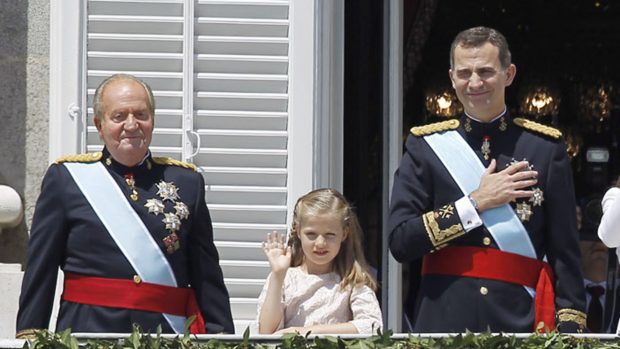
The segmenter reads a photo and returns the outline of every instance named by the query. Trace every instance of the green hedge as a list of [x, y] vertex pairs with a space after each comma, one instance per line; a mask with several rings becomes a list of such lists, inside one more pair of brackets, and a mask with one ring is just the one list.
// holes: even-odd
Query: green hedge
[[603, 342], [595, 338], [580, 337], [560, 334], [556, 332], [538, 335], [533, 333], [530, 337], [520, 338], [510, 335], [495, 335], [488, 333], [478, 334], [468, 333], [451, 337], [437, 338], [420, 337], [413, 334], [404, 339], [393, 339], [391, 330], [368, 338], [347, 340], [337, 337], [330, 336], [310, 338], [306, 336], [292, 334], [284, 335], [281, 342], [277, 344], [268, 344], [252, 341], [246, 329], [242, 341], [233, 343], [214, 339], [200, 343], [192, 336], [188, 334], [171, 338], [164, 338], [159, 331], [154, 335], [141, 333], [139, 328], [135, 327], [132, 333], [129, 337], [117, 341], [101, 340], [89, 340], [85, 343], [81, 343], [67, 331], [56, 333], [44, 331], [38, 332], [35, 339], [26, 341], [23, 349], [98, 349], [102, 348], [113, 349], [265, 349], [269, 348], [284, 349], [375, 349], [478, 348], [547, 348], [551, 349], [578, 348], [584, 349], [595, 348], [620, 348], [620, 342]]

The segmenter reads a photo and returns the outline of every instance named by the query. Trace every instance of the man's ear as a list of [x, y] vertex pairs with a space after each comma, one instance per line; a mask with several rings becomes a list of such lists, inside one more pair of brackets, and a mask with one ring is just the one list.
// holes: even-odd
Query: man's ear
[[505, 86], [510, 86], [514, 79], [516, 75], [516, 67], [514, 64], [510, 64], [510, 65], [506, 70], [505, 72], [506, 76], [506, 81]]
[[102, 127], [102, 123], [101, 118], [95, 117], [93, 117], [93, 120], [99, 135], [100, 139], [103, 139]]
[[452, 69], [449, 69], [449, 73], [448, 71], [450, 81], [451, 81], [452, 88], [455, 89], [455, 85], [452, 75]]

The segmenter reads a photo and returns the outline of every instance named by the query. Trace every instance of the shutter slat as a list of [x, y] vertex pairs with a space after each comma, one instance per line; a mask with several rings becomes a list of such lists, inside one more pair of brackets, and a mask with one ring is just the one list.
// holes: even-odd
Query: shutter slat
[[[101, 150], [101, 141], [92, 121], [92, 101], [94, 90], [105, 77], [118, 72], [133, 74], [150, 84], [156, 99], [155, 126], [151, 147], [155, 156], [168, 156], [180, 160], [189, 159], [188, 131], [199, 137], [201, 147], [191, 159], [205, 179], [206, 199], [213, 223], [215, 244], [218, 249], [237, 329], [256, 317], [256, 299], [270, 270], [262, 249], [262, 242], [271, 231], [287, 232], [287, 210], [290, 192], [287, 166], [289, 161], [288, 138], [289, 112], [289, 0], [89, 0], [87, 8], [87, 90], [88, 116], [85, 148], [90, 151]], [[186, 13], [193, 13], [195, 18], [185, 18]]]

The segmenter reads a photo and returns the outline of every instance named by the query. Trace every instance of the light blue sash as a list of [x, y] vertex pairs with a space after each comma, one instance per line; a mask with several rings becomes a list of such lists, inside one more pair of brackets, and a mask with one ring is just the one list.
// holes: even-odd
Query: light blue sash
[[[479, 187], [480, 180], [485, 168], [473, 150], [457, 131], [453, 130], [441, 133], [435, 133], [424, 137], [427, 142], [441, 161], [464, 194], [467, 195]], [[480, 214], [481, 219], [501, 250], [536, 259], [537, 255], [526, 230], [510, 205], [506, 204], [499, 207], [487, 210]], [[532, 288], [526, 287], [529, 293], [533, 295]]]
[[[93, 163], [63, 163], [105, 227], [133, 268], [143, 281], [177, 288], [176, 278], [165, 256], [142, 221], [134, 210], [121, 190], [100, 161]], [[186, 317], [167, 314], [163, 315], [176, 333], [183, 333]]]

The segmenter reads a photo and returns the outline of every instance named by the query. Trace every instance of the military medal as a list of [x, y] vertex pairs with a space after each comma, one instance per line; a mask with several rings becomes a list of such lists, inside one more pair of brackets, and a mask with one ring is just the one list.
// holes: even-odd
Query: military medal
[[166, 227], [166, 229], [172, 231], [170, 232], [175, 232], [179, 230], [181, 226], [181, 223], [179, 217], [178, 217], [173, 213], [164, 213], [164, 219], [162, 220]]
[[131, 190], [131, 192], [130, 196], [131, 200], [136, 201], [139, 199], [138, 194], [135, 188], [135, 181], [132, 173], [128, 173], [124, 176], [126, 184], [128, 185]]
[[541, 206], [543, 201], [544, 201], [543, 192], [540, 188], [534, 188], [534, 194], [529, 200], [531, 203], [532, 201], [533, 206]]
[[179, 199], [178, 190], [178, 189], [172, 182], [168, 182], [160, 181], [160, 183], [156, 184], [158, 190], [157, 194], [161, 197], [163, 201], [167, 201], [166, 200], [174, 202]]
[[517, 203], [516, 208], [516, 212], [520, 220], [524, 222], [529, 220], [531, 216], [533, 213], [531, 209], [531, 206], [525, 202], [521, 202], [523, 203]]
[[180, 244], [179, 239], [177, 234], [174, 232], [164, 238], [163, 241], [166, 248], [167, 253], [170, 254], [174, 253], [174, 252], [180, 248]]
[[176, 216], [180, 219], [187, 219], [189, 216], [189, 210], [187, 206], [182, 202], [177, 202], [174, 207], [176, 212]]
[[164, 211], [165, 206], [160, 200], [152, 198], [154, 199], [148, 199], [145, 205], [144, 206], [148, 208], [150, 214], [151, 213], [155, 213], [153, 214], [158, 215], [165, 212]]
[[481, 151], [485, 160], [489, 160], [490, 155], [491, 151], [490, 146], [490, 137], [488, 136], [484, 136], [483, 138], [483, 142], [481, 147]]
[[[144, 206], [152, 213], [156, 215], [163, 214], [162, 222], [165, 226], [165, 229], [169, 231], [168, 235], [162, 239], [167, 253], [172, 254], [180, 248], [180, 239], [178, 233], [182, 225], [182, 220], [188, 219], [190, 213], [189, 209], [185, 203], [181, 202], [178, 193], [178, 189], [173, 182], [165, 182], [163, 180], [156, 184], [158, 190], [157, 194], [160, 199], [156, 198], [148, 199]], [[175, 212], [165, 212], [165, 201], [171, 201]]]

